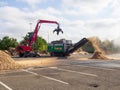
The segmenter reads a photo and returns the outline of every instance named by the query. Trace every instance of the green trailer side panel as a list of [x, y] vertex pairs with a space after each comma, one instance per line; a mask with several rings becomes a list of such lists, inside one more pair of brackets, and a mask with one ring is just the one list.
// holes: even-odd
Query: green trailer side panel
[[48, 46], [48, 52], [64, 52], [64, 46], [63, 45], [61, 46]]

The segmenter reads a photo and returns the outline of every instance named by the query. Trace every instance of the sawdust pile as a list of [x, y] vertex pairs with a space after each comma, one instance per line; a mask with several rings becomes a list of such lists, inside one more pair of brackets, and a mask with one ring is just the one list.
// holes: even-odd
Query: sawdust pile
[[0, 70], [4, 70], [13, 69], [17, 69], [23, 67], [20, 65], [15, 63], [15, 61], [6, 53], [0, 50]]
[[97, 37], [89, 37], [91, 38], [87, 38], [92, 45], [95, 50], [95, 51], [92, 57], [90, 58], [93, 59], [101, 59], [108, 60], [109, 58], [105, 56], [105, 52], [100, 49], [98, 42], [96, 38]]

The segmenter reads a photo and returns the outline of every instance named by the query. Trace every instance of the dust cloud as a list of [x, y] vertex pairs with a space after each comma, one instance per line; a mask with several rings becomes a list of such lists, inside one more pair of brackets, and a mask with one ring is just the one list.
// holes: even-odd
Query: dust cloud
[[93, 56], [92, 55], [91, 59], [101, 59], [108, 60], [109, 58], [105, 56], [105, 52], [102, 50], [100, 48], [97, 40], [96, 37], [91, 37], [87, 38], [92, 45], [95, 50]]

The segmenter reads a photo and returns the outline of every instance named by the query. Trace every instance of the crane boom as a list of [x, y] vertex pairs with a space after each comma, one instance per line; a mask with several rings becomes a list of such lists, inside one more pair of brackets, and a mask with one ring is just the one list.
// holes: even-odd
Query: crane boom
[[59, 28], [59, 23], [55, 21], [43, 20], [38, 20], [38, 22], [37, 23], [34, 31], [30, 41], [29, 40], [29, 44], [31, 47], [36, 40], [38, 32], [40, 28], [40, 26], [39, 25], [43, 23], [50, 23], [57, 24]]

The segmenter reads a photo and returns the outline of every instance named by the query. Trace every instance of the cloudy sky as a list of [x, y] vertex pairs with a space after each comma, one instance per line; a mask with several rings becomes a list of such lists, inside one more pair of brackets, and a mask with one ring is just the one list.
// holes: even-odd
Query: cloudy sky
[[120, 35], [120, 0], [0, 0], [0, 38], [1, 38], [7, 35], [8, 36], [16, 38], [19, 40], [21, 40], [23, 36], [27, 34], [27, 32], [33, 31], [38, 20], [42, 19], [53, 20], [59, 22], [62, 29], [63, 29], [64, 33], [65, 34], [61, 34], [58, 36], [52, 32], [56, 27], [56, 25], [50, 24], [42, 24], [40, 29], [39, 32], [39, 36], [41, 36], [47, 40], [48, 41], [64, 38], [73, 40], [73, 42], [78, 42], [81, 38], [85, 37], [98, 36], [101, 40], [107, 39], [111, 40], [115, 39], [119, 39]]

